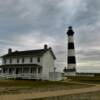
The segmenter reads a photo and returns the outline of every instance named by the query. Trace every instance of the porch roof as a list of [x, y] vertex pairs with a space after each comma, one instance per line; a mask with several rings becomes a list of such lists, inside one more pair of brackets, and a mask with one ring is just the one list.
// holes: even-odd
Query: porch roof
[[2, 65], [0, 66], [1, 68], [6, 67], [43, 67], [41, 65], [35, 64], [5, 64], [7, 65]]

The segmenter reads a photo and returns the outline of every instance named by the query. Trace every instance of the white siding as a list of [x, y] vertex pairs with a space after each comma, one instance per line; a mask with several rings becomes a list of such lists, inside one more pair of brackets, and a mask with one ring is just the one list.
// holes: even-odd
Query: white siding
[[54, 68], [54, 59], [50, 52], [51, 51], [49, 51], [45, 53], [43, 57], [43, 63], [42, 61], [43, 65], [42, 63], [43, 67], [43, 74], [42, 72], [43, 79], [48, 80], [49, 78], [49, 72], [53, 72]]
[[[19, 58], [19, 63], [17, 63], [17, 58], [18, 57], [15, 58], [14, 56], [12, 59], [12, 63], [11, 64], [31, 64], [35, 64], [42, 65], [42, 61], [40, 56], [40, 62], [37, 61], [37, 58], [39, 57], [32, 57], [32, 62], [30, 62], [30, 57], [24, 57], [24, 59], [24, 63], [22, 61], [22, 59], [23, 57], [19, 57], [18, 60]], [[10, 62], [10, 58], [6, 58], [6, 64], [10, 64]], [[4, 61], [2, 61], [3, 63], [4, 65]]]

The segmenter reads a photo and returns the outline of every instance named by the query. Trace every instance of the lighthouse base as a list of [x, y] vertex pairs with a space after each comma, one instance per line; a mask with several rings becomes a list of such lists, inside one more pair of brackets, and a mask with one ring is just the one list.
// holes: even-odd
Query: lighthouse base
[[65, 73], [64, 72], [65, 76], [76, 76], [76, 69], [67, 69]]

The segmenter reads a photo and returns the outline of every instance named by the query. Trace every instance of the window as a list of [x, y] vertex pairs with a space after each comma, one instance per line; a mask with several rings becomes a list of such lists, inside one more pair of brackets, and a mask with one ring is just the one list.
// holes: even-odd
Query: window
[[19, 58], [17, 58], [17, 63], [19, 63]]
[[11, 74], [11, 68], [9, 68], [9, 74]]
[[31, 68], [31, 73], [36, 73], [36, 68]]
[[33, 60], [31, 56], [30, 58], [30, 62], [31, 64]]
[[12, 63], [12, 59], [10, 57], [9, 63], [11, 64]]
[[42, 69], [40, 68], [38, 68], [38, 73], [41, 73], [42, 71]]
[[22, 63], [24, 63], [24, 58], [22, 58]]
[[37, 62], [40, 62], [40, 57], [38, 57], [37, 60]]
[[6, 64], [6, 59], [4, 59], [4, 64]]
[[3, 73], [7, 73], [7, 68], [3, 68], [2, 71], [3, 69]]

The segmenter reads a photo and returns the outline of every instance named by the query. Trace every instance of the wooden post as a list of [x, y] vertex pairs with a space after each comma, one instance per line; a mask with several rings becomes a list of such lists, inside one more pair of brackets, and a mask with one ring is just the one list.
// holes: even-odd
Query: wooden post
[[38, 67], [36, 67], [36, 76], [38, 79]]

